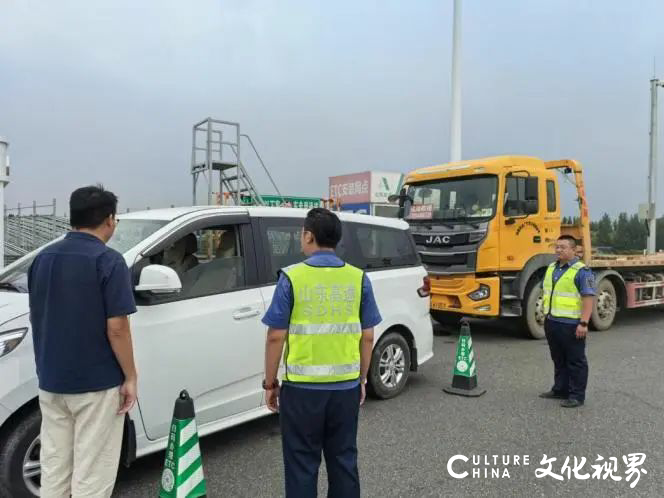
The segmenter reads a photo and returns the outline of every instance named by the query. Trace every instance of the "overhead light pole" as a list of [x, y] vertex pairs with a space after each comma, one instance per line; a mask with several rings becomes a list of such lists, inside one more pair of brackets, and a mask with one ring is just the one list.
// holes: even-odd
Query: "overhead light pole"
[[654, 78], [650, 80], [651, 86], [651, 104], [650, 127], [650, 140], [649, 163], [648, 186], [648, 208], [647, 212], [648, 234], [647, 251], [650, 255], [656, 253], [656, 207], [657, 185], [657, 138], [658, 131], [657, 127], [658, 101], [658, 87], [664, 86], [664, 82]]
[[450, 124], [450, 161], [461, 161], [461, 63], [460, 59], [461, 55], [461, 0], [454, 0], [453, 27], [452, 67], [451, 72], [451, 101]]

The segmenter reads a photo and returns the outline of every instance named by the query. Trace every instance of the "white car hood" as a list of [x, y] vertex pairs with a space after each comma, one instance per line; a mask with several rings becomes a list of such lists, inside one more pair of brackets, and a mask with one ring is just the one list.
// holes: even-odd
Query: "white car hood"
[[26, 293], [21, 293], [10, 291], [0, 291], [0, 325], [26, 314], [29, 313], [29, 295]]

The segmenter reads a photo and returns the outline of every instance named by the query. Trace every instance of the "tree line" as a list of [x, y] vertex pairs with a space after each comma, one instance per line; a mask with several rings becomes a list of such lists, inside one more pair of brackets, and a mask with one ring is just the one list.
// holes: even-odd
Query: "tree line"
[[[609, 247], [619, 251], [640, 251], [646, 248], [648, 233], [646, 222], [639, 219], [637, 214], [628, 215], [624, 212], [619, 214], [617, 218], [613, 218], [606, 213], [599, 220], [590, 223], [591, 239], [593, 247]], [[664, 217], [659, 217], [656, 223], [656, 250], [664, 250]], [[563, 217], [563, 224], [575, 224], [579, 218]]]

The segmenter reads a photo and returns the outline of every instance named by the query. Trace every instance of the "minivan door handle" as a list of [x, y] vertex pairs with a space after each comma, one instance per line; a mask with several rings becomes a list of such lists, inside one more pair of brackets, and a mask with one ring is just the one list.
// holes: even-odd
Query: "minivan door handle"
[[261, 310], [249, 308], [240, 308], [234, 312], [232, 316], [236, 320], [241, 320], [251, 318], [259, 315]]

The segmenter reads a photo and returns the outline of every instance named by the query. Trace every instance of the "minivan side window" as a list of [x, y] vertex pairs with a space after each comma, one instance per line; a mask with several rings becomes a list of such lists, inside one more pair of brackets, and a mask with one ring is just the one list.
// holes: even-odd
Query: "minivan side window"
[[[291, 265], [304, 261], [306, 257], [301, 250], [300, 239], [304, 218], [262, 218], [260, 225], [261, 237], [264, 248], [264, 259], [266, 267], [266, 283], [273, 283], [277, 282], [279, 270]], [[348, 224], [342, 222], [342, 238], [337, 247], [335, 252], [341, 259], [346, 261], [349, 256], [348, 246], [349, 242]], [[347, 261], [352, 264], [352, 260]]]
[[208, 227], [187, 233], [150, 258], [150, 263], [168, 266], [177, 272], [182, 284], [182, 289], [178, 294], [156, 295], [150, 297], [152, 302], [178, 301], [222, 293], [246, 287], [245, 264], [239, 226], [233, 225]]
[[349, 263], [366, 270], [419, 265], [419, 259], [412, 238], [407, 230], [368, 224], [351, 223], [347, 224], [352, 235], [352, 241], [358, 245], [349, 257]]

